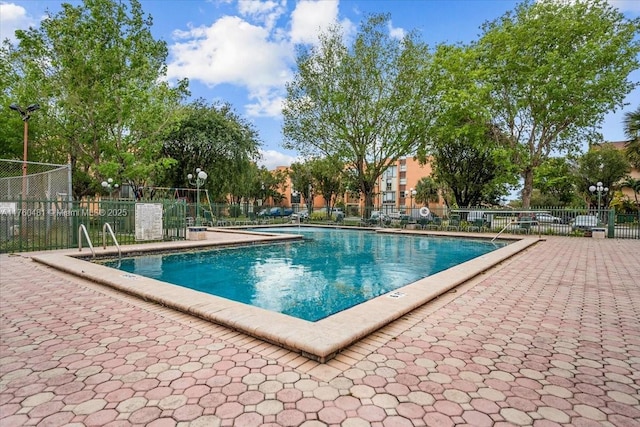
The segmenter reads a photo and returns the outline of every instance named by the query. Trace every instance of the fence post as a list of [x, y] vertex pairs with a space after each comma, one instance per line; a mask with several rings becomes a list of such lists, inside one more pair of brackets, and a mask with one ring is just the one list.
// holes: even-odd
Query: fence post
[[608, 238], [614, 238], [615, 236], [615, 208], [610, 208], [608, 214]]

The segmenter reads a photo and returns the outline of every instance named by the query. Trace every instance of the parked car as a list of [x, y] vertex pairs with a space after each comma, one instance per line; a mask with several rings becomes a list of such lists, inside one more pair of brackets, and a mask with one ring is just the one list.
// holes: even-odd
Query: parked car
[[290, 208], [274, 207], [270, 209], [265, 209], [261, 210], [258, 214], [259, 217], [287, 217], [292, 215], [294, 211]]
[[402, 219], [404, 216], [408, 216], [407, 215], [405, 211], [396, 211], [388, 214], [388, 217], [392, 219], [398, 220]]
[[370, 220], [375, 221], [384, 221], [390, 219], [389, 216], [384, 213], [380, 211], [374, 210], [376, 211], [372, 211], [370, 216]]
[[391, 218], [386, 214], [380, 211], [374, 210], [376, 211], [372, 211], [370, 217], [365, 221], [366, 225], [386, 225], [390, 223], [391, 222]]
[[291, 219], [293, 220], [297, 220], [298, 219], [303, 222], [309, 220], [309, 215], [308, 210], [304, 209], [296, 213], [294, 213], [291, 215]]
[[548, 213], [536, 213], [534, 216], [534, 220], [535, 220], [541, 223], [554, 223], [558, 224], [563, 222], [561, 218], [552, 215]]
[[578, 230], [589, 231], [593, 228], [598, 226], [598, 217], [594, 215], [578, 215], [572, 220], [571, 227], [573, 231]]

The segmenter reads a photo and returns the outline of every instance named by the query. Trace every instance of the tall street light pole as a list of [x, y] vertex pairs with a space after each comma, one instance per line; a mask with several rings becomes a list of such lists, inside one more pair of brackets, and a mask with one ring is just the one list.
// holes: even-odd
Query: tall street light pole
[[22, 186], [22, 206], [23, 212], [21, 226], [21, 232], [24, 238], [27, 232], [26, 225], [26, 217], [23, 213], [26, 211], [27, 185], [27, 172], [28, 150], [28, 122], [31, 116], [31, 113], [39, 109], [41, 107], [36, 103], [32, 104], [25, 108], [22, 107], [17, 104], [12, 103], [9, 107], [9, 109], [19, 112], [24, 123], [23, 147]]
[[417, 192], [414, 188], [410, 188], [410, 216], [413, 217], [413, 200]]
[[24, 123], [23, 150], [23, 167], [22, 198], [26, 198], [27, 186], [27, 172], [28, 150], [28, 122], [30, 118], [32, 113], [40, 108], [39, 104], [36, 103], [32, 104], [25, 108], [22, 107], [14, 103], [10, 105], [10, 109], [19, 112]]
[[196, 226], [201, 226], [200, 207], [200, 191], [199, 193], [200, 188], [204, 183], [207, 177], [208, 177], [207, 173], [200, 168], [195, 168], [196, 175], [188, 174], [187, 177], [190, 184], [196, 186], [197, 195], [196, 198]]
[[598, 208], [598, 220], [601, 221], [601, 198], [602, 194], [606, 194], [609, 190], [609, 188], [608, 187], [604, 187], [603, 183], [599, 181], [595, 184], [597, 185], [591, 185], [588, 190], [592, 193], [597, 192]]

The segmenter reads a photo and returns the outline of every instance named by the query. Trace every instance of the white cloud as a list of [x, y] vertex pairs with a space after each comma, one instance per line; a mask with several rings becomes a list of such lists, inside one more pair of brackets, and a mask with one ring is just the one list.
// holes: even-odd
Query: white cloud
[[388, 30], [391, 38], [402, 39], [406, 36], [406, 32], [403, 28], [397, 27], [393, 27], [392, 23], [393, 22], [389, 21], [388, 26]]
[[290, 166], [294, 162], [298, 161], [298, 158], [275, 150], [261, 150], [262, 159], [257, 163], [261, 166], [265, 166], [269, 170], [273, 170], [280, 166]]
[[268, 88], [263, 88], [252, 92], [249, 96], [249, 99], [256, 102], [245, 105], [248, 116], [259, 117], [278, 117], [281, 113], [283, 106], [284, 96], [279, 88], [270, 89]]
[[279, 2], [270, 0], [266, 1], [244, 0], [239, 0], [238, 7], [239, 12], [244, 16], [248, 17], [262, 24], [269, 30], [273, 29], [277, 21], [286, 11], [286, 0], [280, 0]]
[[328, 27], [337, 22], [338, 12], [338, 0], [323, 0], [317, 1], [307, 0], [303, 0], [298, 2], [291, 15], [291, 28], [290, 35], [292, 43], [300, 43], [317, 44], [318, 36], [321, 31], [325, 31]]
[[172, 60], [168, 68], [168, 78], [187, 77], [197, 79], [210, 86], [225, 83], [229, 83], [247, 87], [252, 90], [266, 86], [282, 86], [289, 77], [292, 58], [291, 50], [288, 44], [269, 42], [269, 34], [265, 28], [253, 25], [237, 17], [225, 16], [208, 27], [196, 27], [186, 31], [174, 32], [175, 37], [187, 40], [170, 46]]
[[26, 29], [36, 24], [36, 22], [33, 18], [29, 16], [24, 8], [15, 4], [11, 3], [0, 2], [0, 41], [7, 39], [15, 42], [15, 31], [19, 29]]
[[202, 26], [174, 32], [174, 38], [180, 41], [170, 46], [171, 61], [168, 65], [168, 78], [180, 78], [187, 77], [192, 80], [197, 80], [209, 86], [213, 86], [227, 83], [247, 88], [249, 99], [259, 101], [248, 106], [251, 116], [276, 116], [280, 114], [280, 108], [275, 108], [280, 102], [285, 83], [293, 76], [291, 69], [294, 62], [293, 49], [287, 41], [274, 41], [270, 38], [271, 34], [267, 28], [251, 24], [239, 17], [224, 16], [210, 26]]
[[[173, 31], [173, 37], [176, 42], [169, 46], [170, 52], [167, 74], [168, 79], [187, 78], [201, 82], [210, 87], [222, 84], [229, 84], [245, 88], [248, 93], [248, 102], [244, 107], [250, 117], [277, 117], [281, 114], [286, 82], [292, 79], [295, 62], [294, 47], [296, 43], [316, 43], [319, 31], [325, 30], [336, 21], [338, 14], [338, 0], [303, 0], [297, 3], [290, 15], [289, 31], [284, 25], [277, 25], [277, 21], [286, 13], [286, 0], [269, 0], [265, 1], [239, 0], [238, 5], [238, 16], [223, 16], [212, 24]], [[344, 24], [349, 32], [352, 26], [347, 20]]]

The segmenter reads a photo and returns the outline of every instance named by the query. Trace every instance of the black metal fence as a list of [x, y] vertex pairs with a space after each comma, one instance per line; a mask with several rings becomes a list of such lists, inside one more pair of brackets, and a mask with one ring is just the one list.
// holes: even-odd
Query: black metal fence
[[[296, 215], [305, 210], [305, 206], [282, 207], [220, 204], [203, 204], [187, 203], [182, 200], [156, 200], [139, 202], [127, 200], [97, 200], [79, 201], [30, 199], [26, 200], [0, 200], [0, 252], [17, 252], [77, 248], [82, 235], [79, 230], [81, 225], [85, 227], [93, 244], [101, 246], [106, 222], [110, 225], [120, 245], [149, 241], [182, 240], [186, 238], [188, 226], [197, 224], [213, 227], [246, 226], [285, 223], [296, 221], [323, 224], [338, 222], [338, 216], [319, 209], [303, 216]], [[596, 228], [610, 238], [640, 239], [640, 218], [638, 214], [618, 214], [613, 209], [565, 208], [548, 207], [525, 210], [472, 208], [458, 209], [433, 209], [428, 211], [421, 207], [400, 210], [392, 206], [383, 206], [364, 208], [350, 204], [340, 211], [339, 223], [348, 226], [375, 226], [468, 232], [509, 233], [527, 232], [533, 234], [579, 236], [590, 235], [591, 228]]]
[[[400, 209], [393, 205], [370, 206], [367, 209], [355, 204], [340, 208], [341, 224], [356, 226], [412, 227], [434, 230], [500, 233], [502, 231], [508, 233], [518, 233], [525, 232], [543, 235], [557, 235], [580, 236], [589, 235], [591, 228], [603, 229], [606, 236], [610, 238], [623, 238], [640, 239], [639, 214], [620, 214], [609, 208], [571, 207], [537, 207], [529, 209], [487, 208], [440, 208], [427, 210], [423, 207]], [[204, 207], [204, 214], [200, 219], [205, 226], [243, 226], [257, 224], [270, 224], [297, 221], [322, 224], [336, 223], [337, 216], [334, 211], [328, 214], [324, 208], [317, 208], [309, 213], [304, 205], [285, 207], [217, 204], [211, 204]], [[195, 216], [195, 205], [190, 205], [189, 210], [191, 216]], [[305, 212], [304, 216], [298, 216], [298, 212]]]
[[78, 247], [79, 239], [85, 237], [80, 234], [80, 225], [85, 227], [94, 246], [102, 244], [105, 223], [109, 223], [120, 245], [124, 245], [146, 241], [181, 240], [186, 237], [187, 203], [175, 201], [156, 201], [145, 203], [117, 200], [78, 201], [56, 200], [29, 200], [0, 200], [0, 252], [16, 252], [71, 248]]

